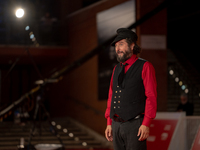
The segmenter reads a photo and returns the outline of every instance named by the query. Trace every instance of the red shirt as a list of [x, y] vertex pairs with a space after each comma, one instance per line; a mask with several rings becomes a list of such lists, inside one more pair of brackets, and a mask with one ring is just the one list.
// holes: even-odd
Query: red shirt
[[[142, 73], [142, 77], [145, 90], [145, 94], [147, 98], [146, 101], [144, 116], [144, 118], [142, 124], [149, 127], [151, 122], [155, 117], [156, 116], [157, 104], [157, 84], [155, 74], [155, 70], [153, 66], [150, 62], [149, 63], [148, 61], [144, 63]], [[112, 121], [110, 117], [110, 110], [113, 90], [113, 76], [115, 69], [114, 67], [110, 83], [109, 93], [108, 95], [107, 108], [105, 113], [105, 117], [107, 120], [107, 125], [111, 125], [112, 123]], [[125, 66], [125, 74], [128, 70], [132, 65], [138, 58], [137, 56], [133, 54], [124, 64], [129, 64]]]

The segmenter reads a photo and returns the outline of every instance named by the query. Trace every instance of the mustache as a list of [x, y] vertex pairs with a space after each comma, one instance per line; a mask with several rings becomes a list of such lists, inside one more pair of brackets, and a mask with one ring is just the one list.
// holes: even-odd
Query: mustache
[[122, 53], [125, 54], [123, 51], [117, 51], [116, 54]]

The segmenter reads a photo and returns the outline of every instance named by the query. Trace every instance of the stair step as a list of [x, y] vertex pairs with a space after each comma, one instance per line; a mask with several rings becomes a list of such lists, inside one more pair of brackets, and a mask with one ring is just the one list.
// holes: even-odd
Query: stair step
[[[29, 133], [23, 132], [25, 133], [0, 133], [0, 138], [2, 136], [7, 137], [11, 136], [15, 137], [18, 136], [22, 137], [29, 136], [30, 133]], [[87, 135], [87, 133], [83, 132], [73, 132], [73, 135], [76, 136], [80, 136]], [[52, 136], [52, 133], [48, 132], [42, 132], [42, 136]], [[67, 134], [63, 133], [59, 133], [60, 136], [64, 136]], [[35, 133], [37, 134], [34, 134], [34, 136], [39, 136], [39, 133]]]
[[[87, 130], [84, 130], [72, 122], [59, 120], [55, 122], [62, 127], [61, 129], [57, 129], [57, 131], [60, 136], [60, 138], [65, 146], [66, 149], [74, 149], [78, 148], [79, 149], [83, 149], [100, 148], [104, 147], [105, 148], [109, 147], [103, 142], [98, 140], [93, 136], [88, 133]], [[4, 122], [0, 123], [0, 149], [9, 150], [13, 150], [18, 149], [17, 146], [20, 142], [20, 138], [23, 136], [24, 140], [26, 146], [29, 142], [30, 130], [31, 130], [33, 125], [31, 122], [27, 122], [24, 126], [21, 126], [12, 122]], [[32, 145], [41, 144], [60, 144], [60, 142], [57, 137], [50, 132], [51, 126], [46, 122], [42, 122], [41, 132], [41, 136], [39, 136], [39, 129], [37, 125], [34, 131], [34, 136], [32, 136], [31, 143]], [[63, 129], [67, 129], [67, 133], [64, 133]], [[57, 128], [57, 126], [54, 127]]]
[[[16, 137], [10, 136], [12, 137], [0, 137], [0, 142], [3, 142], [8, 140], [11, 141], [16, 141], [20, 140], [21, 136]], [[54, 140], [58, 138], [54, 136], [42, 136], [40, 137], [33, 137], [34, 140], [44, 140], [42, 139]], [[90, 140], [94, 140], [94, 138], [92, 136], [88, 135], [86, 136], [80, 136], [78, 137], [80, 141], [81, 140], [85, 140], [89, 141]], [[68, 136], [62, 136], [61, 138], [64, 140], [74, 140], [74, 139]], [[25, 137], [24, 140], [28, 141], [29, 139], [29, 137]]]
[[[101, 145], [101, 144], [100, 142], [92, 141], [63, 141], [63, 144], [70, 146], [68, 145], [82, 145], [83, 142], [86, 142], [88, 146], [89, 145]], [[41, 144], [47, 144], [45, 143], [52, 144], [59, 144], [61, 143], [57, 140], [52, 141], [50, 140], [39, 140], [41, 141], [37, 140], [39, 141], [32, 140], [31, 143], [32, 145]], [[13, 145], [11, 146], [17, 145], [21, 142], [19, 141], [7, 141], [3, 143], [0, 143], [0, 147], [2, 146], [11, 145], [9, 146]], [[28, 141], [25, 141], [25, 145], [29, 144], [28, 143]]]
[[[75, 149], [73, 150], [78, 149], [76, 150], [81, 149], [100, 149], [105, 150], [103, 149], [108, 150], [109, 150], [107, 147], [95, 145], [93, 146], [89, 146], [75, 145], [65, 145], [65, 149]], [[13, 145], [9, 146], [1, 146], [0, 150], [1, 149], [2, 150], [18, 150], [18, 147], [14, 145], [12, 146]]]

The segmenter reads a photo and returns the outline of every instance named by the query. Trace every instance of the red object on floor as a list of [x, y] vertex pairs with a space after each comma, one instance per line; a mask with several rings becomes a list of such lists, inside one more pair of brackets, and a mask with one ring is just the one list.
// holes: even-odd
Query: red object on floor
[[163, 119], [158, 120], [154, 119], [156, 120], [153, 120], [150, 126], [150, 135], [147, 140], [147, 149], [161, 150], [167, 150], [168, 148], [173, 134], [178, 121], [179, 120], [161, 120]]

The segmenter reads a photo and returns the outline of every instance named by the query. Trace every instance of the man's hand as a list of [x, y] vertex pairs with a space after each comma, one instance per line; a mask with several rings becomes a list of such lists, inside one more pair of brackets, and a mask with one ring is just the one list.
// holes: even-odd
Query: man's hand
[[140, 136], [139, 141], [142, 141], [148, 138], [149, 134], [149, 127], [145, 126], [146, 125], [141, 125], [139, 129], [137, 137], [138, 136]]
[[111, 125], [108, 125], [105, 131], [105, 136], [108, 141], [113, 141], [112, 129]]

